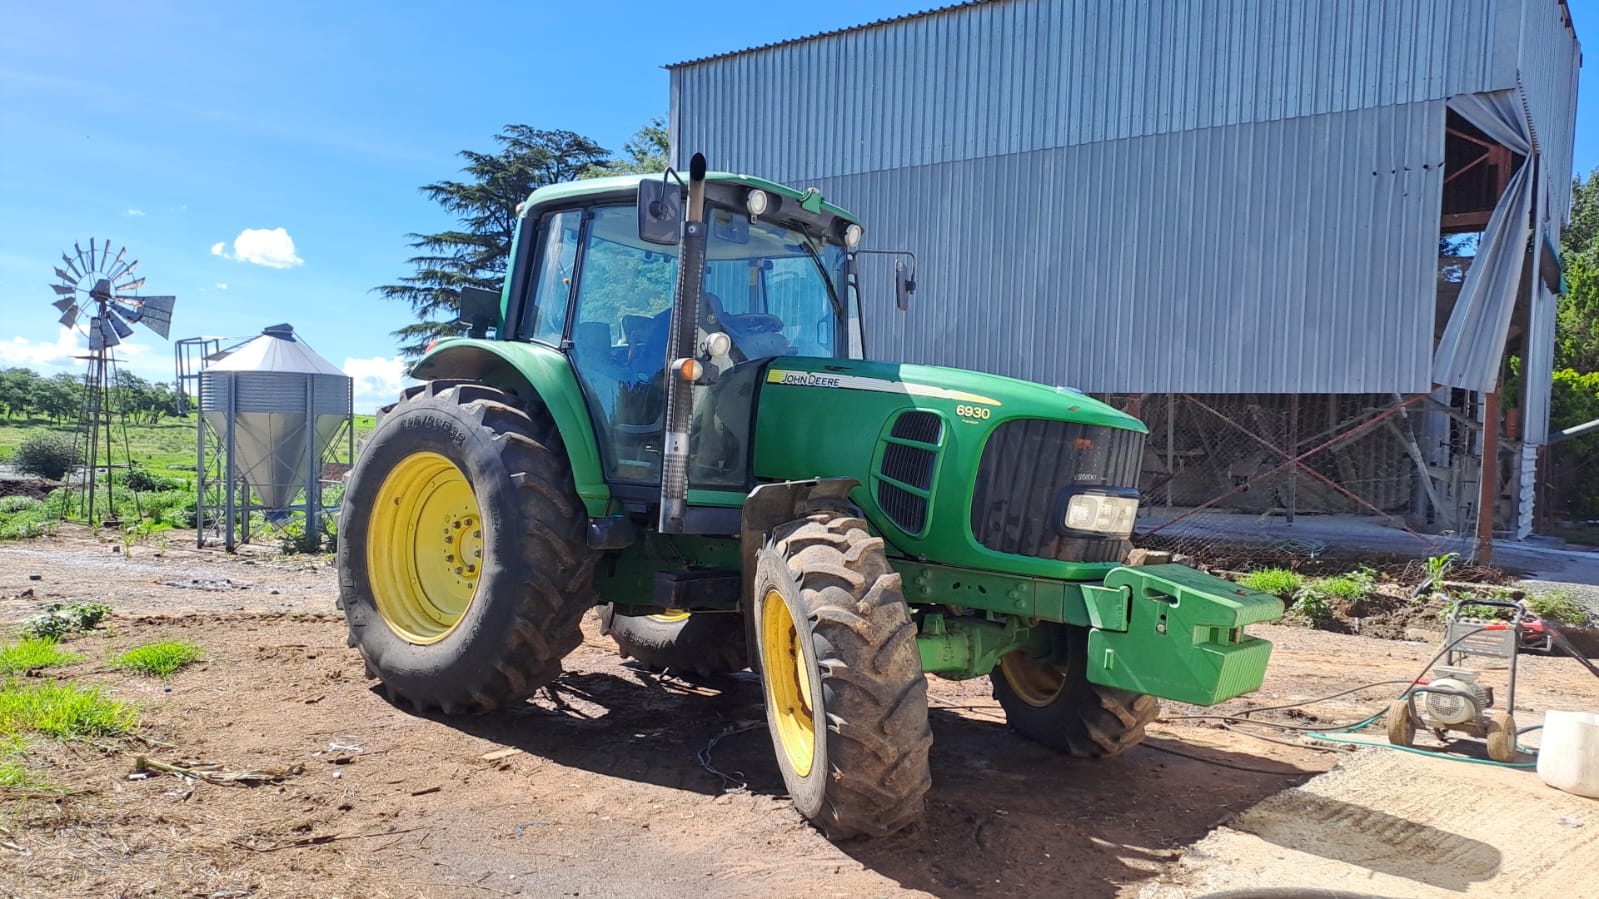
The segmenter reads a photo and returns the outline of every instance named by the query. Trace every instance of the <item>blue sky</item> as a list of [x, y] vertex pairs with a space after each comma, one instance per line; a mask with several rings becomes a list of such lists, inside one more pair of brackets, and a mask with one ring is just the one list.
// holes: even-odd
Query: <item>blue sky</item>
[[[84, 0], [68, 4], [13, 3], [0, 36], [0, 363], [53, 371], [70, 366], [74, 338], [56, 327], [47, 283], [62, 250], [92, 237], [127, 246], [149, 280], [143, 292], [179, 296], [172, 336], [244, 337], [287, 320], [324, 356], [357, 377], [358, 408], [368, 410], [397, 392], [399, 372], [389, 332], [408, 320], [407, 310], [368, 291], [407, 272], [404, 234], [451, 225], [415, 188], [457, 174], [460, 148], [492, 149], [489, 138], [508, 122], [574, 130], [616, 151], [645, 121], [668, 111], [666, 63], [861, 23], [936, 5], [928, 0], [820, 0], [779, 4], [702, 0], [693, 4], [645, 3], [465, 2], [212, 3]], [[1599, 166], [1599, 74], [1592, 62], [1583, 72], [1575, 162], [1579, 172]], [[171, 379], [170, 347], [143, 332], [126, 347], [126, 365], [153, 381]], [[1599, 34], [1599, 0], [1572, 0], [1579, 37]], [[689, 9], [705, 26], [689, 25]]]

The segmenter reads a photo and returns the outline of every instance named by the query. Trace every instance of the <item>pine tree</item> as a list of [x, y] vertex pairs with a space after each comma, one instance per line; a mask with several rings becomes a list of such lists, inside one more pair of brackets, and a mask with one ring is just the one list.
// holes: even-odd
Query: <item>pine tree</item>
[[501, 147], [496, 154], [463, 149], [459, 155], [467, 161], [463, 181], [444, 180], [420, 187], [420, 191], [459, 220], [459, 229], [432, 234], [406, 235], [419, 254], [407, 260], [416, 270], [395, 284], [373, 288], [383, 297], [408, 303], [419, 320], [392, 333], [400, 340], [399, 352], [406, 358], [415, 359], [434, 338], [462, 333], [458, 325], [460, 288], [474, 286], [497, 290], [505, 273], [516, 223], [516, 208], [538, 187], [573, 180], [590, 168], [610, 161], [610, 153], [586, 137], [564, 130], [543, 130], [524, 125], [509, 125], [493, 138]]

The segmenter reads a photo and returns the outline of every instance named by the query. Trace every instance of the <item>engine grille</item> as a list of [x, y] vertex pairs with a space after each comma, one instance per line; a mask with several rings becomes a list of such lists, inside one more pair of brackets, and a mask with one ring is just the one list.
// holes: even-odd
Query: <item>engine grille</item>
[[1027, 419], [1006, 422], [998, 426], [990, 437], [979, 464], [971, 512], [972, 533], [981, 545], [1000, 552], [1068, 561], [1120, 562], [1131, 548], [1129, 539], [1065, 537], [1055, 528], [1056, 503], [1061, 492], [1068, 487], [1108, 486], [1137, 488], [1145, 435], [1134, 431], [1058, 421]]
[[876, 478], [875, 493], [878, 504], [886, 516], [908, 534], [919, 535], [926, 527], [929, 495], [931, 490], [939, 443], [943, 432], [943, 420], [935, 414], [923, 411], [908, 411], [900, 415], [893, 423]]

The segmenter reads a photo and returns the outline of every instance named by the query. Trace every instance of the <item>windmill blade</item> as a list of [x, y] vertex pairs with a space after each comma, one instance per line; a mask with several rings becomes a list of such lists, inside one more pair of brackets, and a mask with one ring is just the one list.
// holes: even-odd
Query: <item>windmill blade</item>
[[103, 346], [107, 348], [118, 346], [121, 342], [121, 336], [116, 328], [107, 318], [96, 316], [92, 322], [100, 333]]
[[69, 329], [75, 327], [80, 314], [78, 307], [74, 306], [65, 311], [58, 321], [60, 325]]
[[89, 257], [91, 270], [96, 270], [98, 267], [98, 263], [96, 257], [95, 239], [91, 237]]
[[69, 297], [75, 294], [75, 287], [68, 285], [64, 285], [56, 284], [51, 286], [54, 291], [58, 296]]
[[74, 242], [74, 248], [79, 265], [82, 266], [85, 273], [93, 271], [93, 266], [85, 264], [83, 251], [77, 242]]
[[76, 281], [77, 279], [81, 278], [81, 274], [78, 271], [74, 262], [64, 252], [62, 256], [63, 263], [67, 265], [72, 274], [72, 280]]
[[108, 276], [114, 281], [123, 273], [119, 270], [126, 252], [125, 245], [119, 252], [114, 260], [112, 260], [108, 269]]
[[138, 279], [122, 284], [116, 286], [115, 290], [118, 294], [127, 295], [141, 287], [146, 282], [146, 278], [138, 278]]
[[173, 309], [175, 302], [175, 296], [153, 296], [141, 298], [140, 314], [136, 321], [148, 328], [164, 339], [168, 339]]
[[77, 279], [71, 276], [61, 268], [58, 266], [53, 269], [56, 276], [64, 282], [75, 282]]
[[112, 301], [110, 305], [111, 309], [127, 321], [132, 322], [138, 322], [142, 316], [142, 308], [125, 305], [123, 303]]
[[105, 318], [110, 324], [119, 339], [126, 339], [132, 337], [133, 331], [130, 325], [126, 322], [113, 310], [108, 308], [105, 314]]
[[[89, 351], [94, 352], [100, 352], [106, 348], [105, 337], [107, 330], [103, 326], [102, 320], [97, 316], [91, 318], [88, 335], [89, 339]], [[110, 335], [115, 338], [114, 332]]]
[[52, 305], [60, 311], [64, 312], [76, 305], [76, 300], [71, 297], [64, 297], [53, 302]]

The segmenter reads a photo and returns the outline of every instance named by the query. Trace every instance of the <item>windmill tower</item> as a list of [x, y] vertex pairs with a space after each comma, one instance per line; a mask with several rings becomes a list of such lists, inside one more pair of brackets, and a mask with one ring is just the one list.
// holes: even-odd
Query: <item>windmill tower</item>
[[114, 516], [115, 464], [113, 457], [116, 437], [120, 428], [122, 469], [130, 469], [132, 461], [127, 442], [125, 402], [117, 389], [117, 357], [113, 349], [134, 333], [130, 323], [139, 323], [165, 339], [169, 332], [175, 297], [137, 295], [146, 279], [136, 274], [138, 260], [127, 262], [125, 246], [112, 258], [108, 240], [98, 246], [92, 237], [87, 254], [74, 242], [72, 255], [62, 254], [63, 267], [53, 269], [58, 281], [51, 286], [57, 297], [53, 304], [61, 313], [59, 324], [88, 335], [88, 353], [77, 358], [87, 361], [84, 396], [75, 444], [83, 450], [82, 457], [87, 463], [80, 496], [82, 514], [91, 524], [96, 521], [98, 469], [105, 460], [105, 510]]

